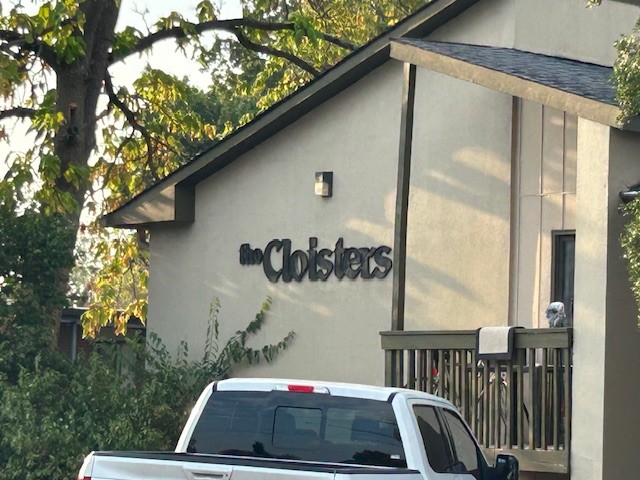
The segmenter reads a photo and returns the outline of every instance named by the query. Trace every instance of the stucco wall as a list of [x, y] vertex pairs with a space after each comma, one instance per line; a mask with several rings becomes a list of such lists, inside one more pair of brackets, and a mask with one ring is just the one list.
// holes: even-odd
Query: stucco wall
[[[259, 266], [240, 266], [239, 249], [244, 242], [261, 249], [272, 239], [290, 238], [295, 249], [307, 250], [309, 237], [318, 237], [318, 246], [332, 249], [339, 237], [350, 247], [392, 246], [400, 116], [402, 65], [393, 60], [197, 186], [195, 223], [184, 227], [157, 226], [152, 229], [149, 328], [173, 347], [185, 339], [195, 357], [202, 351], [210, 304], [215, 297], [221, 299], [221, 340], [249, 322], [267, 295], [274, 299], [264, 330], [253, 343], [276, 342], [293, 329], [298, 334], [293, 344], [274, 365], [261, 365], [239, 373], [250, 375], [306, 377], [382, 384], [384, 365], [378, 332], [390, 328], [391, 302], [391, 274], [384, 279], [354, 280], [331, 278], [326, 282], [270, 283]], [[546, 273], [541, 270], [521, 289], [538, 288], [537, 296], [532, 293], [530, 313], [522, 314], [514, 303], [509, 281], [513, 268], [513, 244], [526, 251], [526, 245], [514, 243], [512, 165], [517, 158], [513, 146], [513, 102], [510, 96], [418, 68], [408, 242], [406, 329], [467, 329], [485, 325], [503, 325], [527, 317], [534, 327], [543, 302]], [[635, 22], [637, 7], [611, 2], [588, 12], [580, 0], [484, 0], [430, 36], [438, 40], [508, 46], [611, 64], [614, 54], [612, 42]], [[334, 171], [334, 197], [321, 199], [312, 192], [315, 171]], [[563, 228], [572, 228], [571, 197], [559, 217]], [[539, 180], [539, 172], [525, 173], [525, 169], [539, 164], [527, 162], [522, 168], [524, 183]], [[539, 246], [525, 258], [547, 265], [548, 261], [534, 256], [547, 249]], [[551, 135], [558, 132], [554, 120], [562, 113], [550, 111], [548, 119]], [[562, 126], [564, 141], [575, 133], [575, 127]], [[543, 222], [536, 227], [538, 234], [557, 227]]]
[[515, 42], [516, 17], [515, 13], [516, 1], [512, 0], [483, 0], [459, 15], [455, 20], [444, 25], [428, 37], [432, 40], [495, 46], [512, 47]]
[[[392, 61], [196, 187], [196, 223], [187, 227], [155, 227], [152, 231], [149, 327], [172, 345], [185, 339], [196, 356], [202, 349], [210, 301], [220, 297], [223, 340], [251, 319], [267, 294], [275, 300], [264, 331], [254, 344], [277, 341], [292, 329], [298, 334], [293, 345], [274, 365], [247, 369], [248, 375], [274, 375], [383, 383], [384, 364], [378, 332], [390, 328], [392, 278], [351, 281], [332, 277], [326, 282], [285, 283], [269, 283], [260, 267], [239, 266], [238, 251], [243, 242], [262, 249], [272, 239], [291, 238], [294, 248], [307, 249], [309, 237], [318, 237], [319, 246], [331, 248], [341, 236], [349, 247], [392, 246], [401, 98], [402, 64]], [[511, 98], [483, 88], [450, 79], [421, 71], [419, 76], [410, 214], [407, 328], [461, 328], [506, 322], [508, 306], [509, 184]], [[504, 2], [488, 1], [478, 14], [461, 16], [435, 35], [453, 41], [471, 41], [490, 32], [498, 45], [512, 38], [512, 29], [497, 30], [511, 8], [507, 5], [503, 17], [491, 14], [491, 4], [503, 10]], [[334, 171], [334, 197], [326, 200], [313, 195], [314, 171]], [[443, 123], [444, 116], [458, 120]]]
[[[391, 273], [384, 279], [338, 279], [333, 275], [325, 282], [269, 282], [260, 266], [242, 266], [239, 262], [239, 248], [244, 242], [263, 249], [271, 239], [291, 238], [294, 249], [309, 249], [309, 237], [318, 237], [318, 248], [334, 248], [337, 240], [342, 237], [346, 247], [392, 246], [397, 162], [401, 82], [401, 64], [390, 62], [196, 187], [196, 223], [183, 229], [153, 229], [151, 245], [150, 327], [172, 345], [183, 339], [188, 341], [192, 354], [201, 351], [210, 302], [217, 296], [221, 301], [221, 338], [226, 338], [251, 319], [267, 295], [274, 299], [264, 330], [253, 345], [277, 341], [293, 329], [297, 334], [295, 341], [276, 363], [249, 369], [244, 373], [249, 375], [302, 377], [383, 384], [384, 365], [378, 332], [390, 327]], [[334, 171], [333, 198], [314, 196], [314, 175], [316, 171]]]
[[617, 55], [613, 44], [622, 34], [630, 33], [638, 17], [639, 12], [637, 4], [608, 0], [603, 1], [599, 7], [587, 8], [585, 0], [484, 0], [465, 12], [453, 22], [446, 25], [430, 36], [431, 39], [445, 41], [461, 41], [465, 43], [516, 48], [522, 50], [569, 58], [604, 65], [612, 65]]
[[614, 43], [622, 34], [630, 33], [638, 17], [639, 11], [638, 6], [616, 1], [606, 0], [598, 7], [586, 8], [587, 0], [516, 0], [516, 21], [515, 42], [514, 47], [522, 50], [569, 58], [604, 65], [612, 65], [616, 56]]
[[511, 123], [512, 100], [509, 96], [419, 68], [418, 72], [408, 229], [407, 292], [405, 328], [409, 330], [468, 329], [486, 325], [507, 324], [509, 285]]
[[[509, 284], [511, 122], [512, 100], [509, 96], [419, 68], [417, 75], [407, 247], [406, 330], [468, 329], [488, 325], [503, 325], [508, 322]], [[514, 23], [512, 2], [488, 0], [474, 6], [429, 36], [431, 40], [494, 45], [510, 45], [513, 41]]]

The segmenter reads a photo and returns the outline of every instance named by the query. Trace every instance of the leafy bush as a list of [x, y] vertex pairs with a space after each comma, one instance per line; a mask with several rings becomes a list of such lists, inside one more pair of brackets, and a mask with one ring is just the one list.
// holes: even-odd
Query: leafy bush
[[182, 343], [175, 358], [157, 336], [150, 334], [147, 345], [130, 339], [124, 345], [100, 342], [92, 355], [74, 364], [62, 361], [54, 367], [35, 360], [31, 369], [23, 368], [15, 384], [0, 380], [0, 480], [74, 478], [85, 454], [92, 450], [172, 450], [190, 410], [204, 386], [212, 380], [228, 377], [233, 367], [246, 362], [269, 361], [289, 345], [293, 337], [291, 332], [277, 345], [267, 345], [257, 351], [246, 346], [247, 340], [262, 327], [270, 302], [269, 298], [255, 317], [244, 330], [240, 330], [220, 348], [218, 342], [218, 302], [212, 306], [205, 350], [201, 359], [193, 361], [188, 359], [188, 346]]
[[[624, 225], [620, 240], [627, 266], [632, 291], [638, 307], [640, 310], [640, 200], [636, 199], [620, 208], [622, 212], [628, 220]], [[640, 326], [640, 315], [637, 319]]]
[[41, 363], [59, 364], [59, 357], [54, 351], [57, 322], [50, 312], [59, 312], [66, 302], [65, 292], [60, 290], [61, 276], [73, 266], [73, 231], [64, 217], [57, 215], [48, 215], [32, 210], [27, 210], [18, 215], [7, 205], [0, 205], [0, 378], [4, 376], [14, 384], [21, 368], [33, 369], [33, 363], [37, 357]]

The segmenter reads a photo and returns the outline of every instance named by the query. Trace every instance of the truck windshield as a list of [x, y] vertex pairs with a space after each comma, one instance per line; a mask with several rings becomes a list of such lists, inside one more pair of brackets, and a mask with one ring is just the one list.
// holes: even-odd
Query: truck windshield
[[406, 461], [393, 409], [388, 402], [312, 393], [282, 392], [223, 392], [212, 394], [195, 428], [189, 443], [188, 452], [284, 459], [383, 466], [406, 467]]

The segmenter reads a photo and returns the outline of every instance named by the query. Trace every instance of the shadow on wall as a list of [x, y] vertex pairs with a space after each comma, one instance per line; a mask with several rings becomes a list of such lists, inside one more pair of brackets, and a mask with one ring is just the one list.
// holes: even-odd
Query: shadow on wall
[[441, 199], [459, 207], [508, 222], [509, 218], [509, 208], [494, 210], [497, 195], [509, 197], [509, 181], [511, 173], [510, 159], [502, 159], [495, 151], [479, 146], [458, 148], [452, 152], [450, 161], [437, 163], [429, 165], [429, 159], [424, 160], [428, 165], [415, 178], [414, 183], [419, 182], [428, 194]]

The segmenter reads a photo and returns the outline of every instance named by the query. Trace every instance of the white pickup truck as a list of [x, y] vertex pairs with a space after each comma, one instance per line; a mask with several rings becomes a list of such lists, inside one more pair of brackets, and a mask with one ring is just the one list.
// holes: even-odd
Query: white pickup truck
[[498, 455], [494, 468], [488, 465], [468, 427], [450, 402], [438, 397], [413, 390], [325, 382], [265, 379], [231, 379], [212, 383], [204, 391], [194, 407], [174, 452], [93, 452], [86, 457], [78, 476], [79, 480], [183, 479], [188, 480], [395, 480], [517, 480], [518, 463], [514, 456]]

